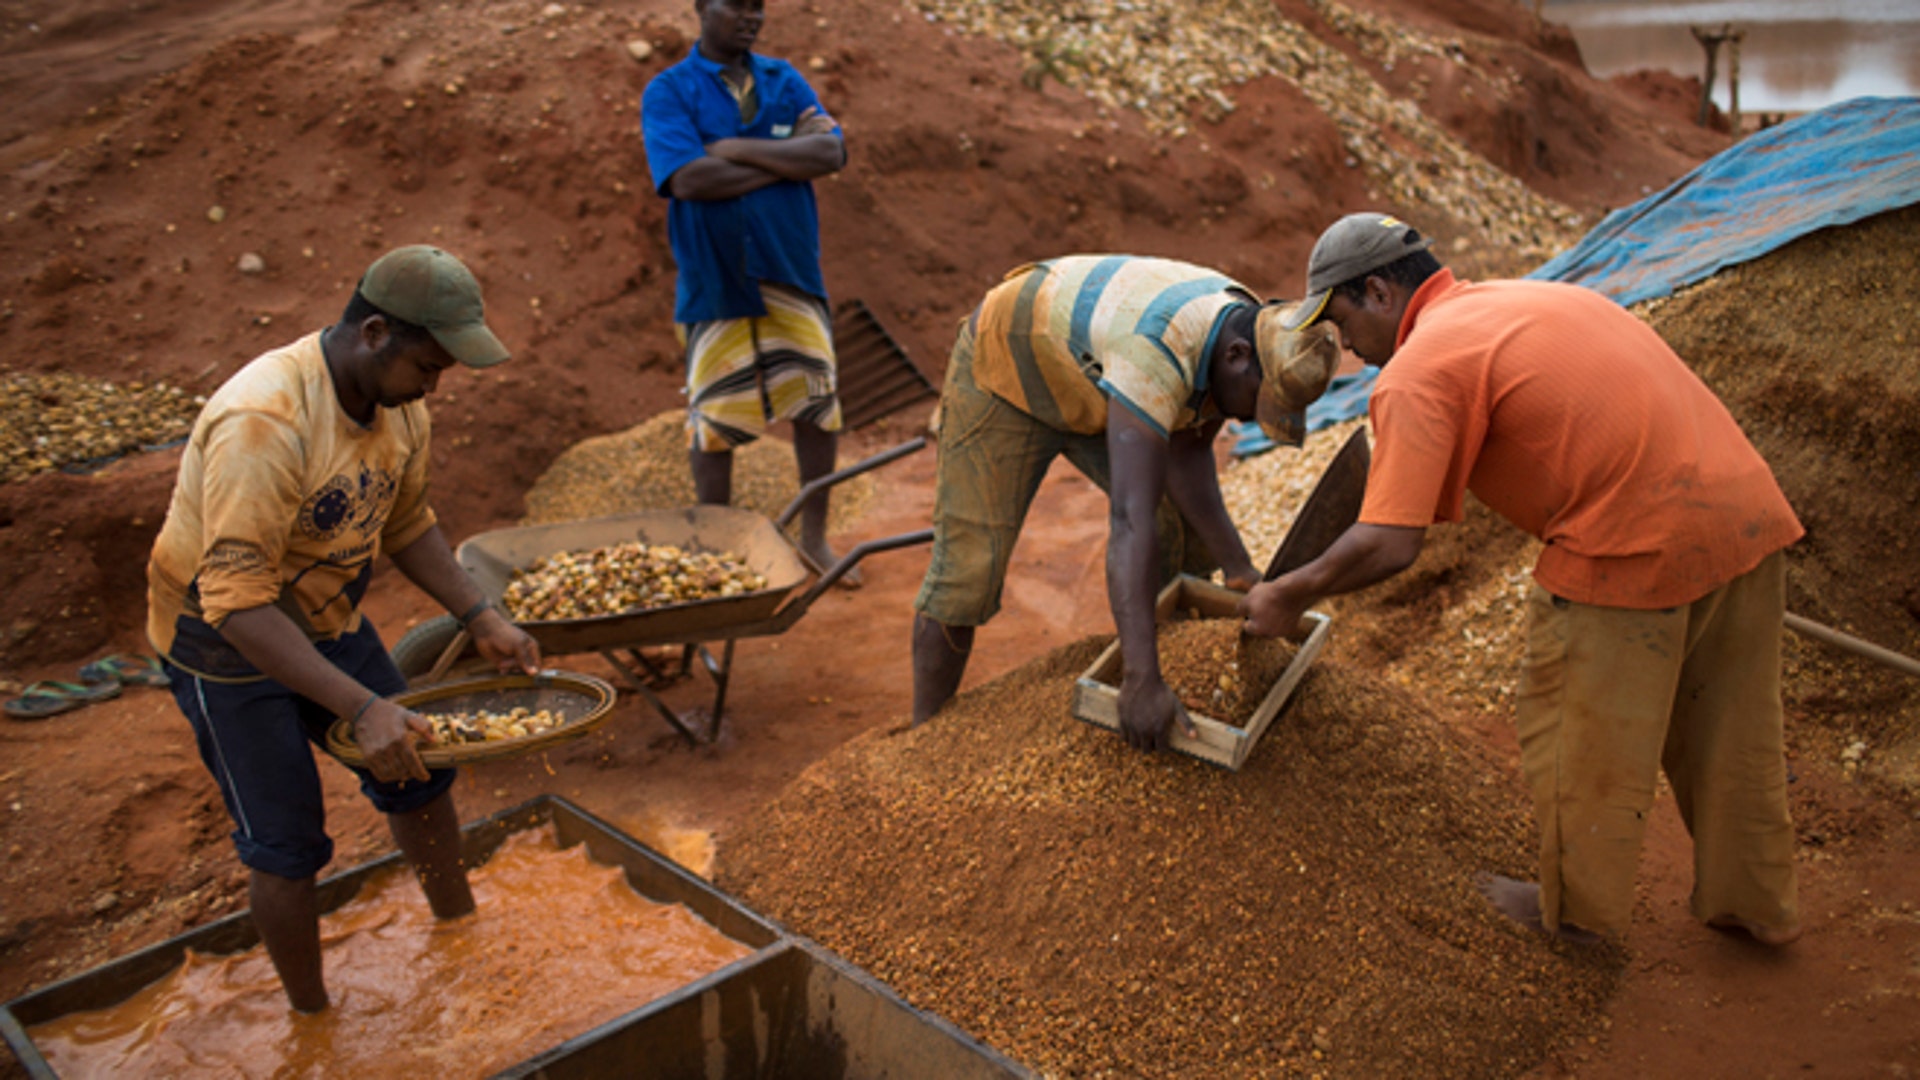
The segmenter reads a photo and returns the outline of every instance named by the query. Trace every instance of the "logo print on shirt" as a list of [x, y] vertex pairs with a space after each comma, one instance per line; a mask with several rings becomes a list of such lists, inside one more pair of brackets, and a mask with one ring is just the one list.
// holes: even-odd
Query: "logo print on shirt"
[[373, 469], [361, 462], [358, 476], [336, 475], [327, 481], [302, 504], [298, 519], [298, 527], [303, 534], [314, 540], [331, 540], [350, 527], [357, 528], [363, 534], [378, 528], [383, 522], [397, 491], [397, 478], [389, 473]]

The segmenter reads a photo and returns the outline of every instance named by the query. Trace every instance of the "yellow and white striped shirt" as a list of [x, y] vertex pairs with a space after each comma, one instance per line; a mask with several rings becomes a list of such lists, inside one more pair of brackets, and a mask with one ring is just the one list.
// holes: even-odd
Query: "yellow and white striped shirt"
[[1051, 427], [1080, 434], [1104, 432], [1109, 398], [1120, 401], [1161, 435], [1201, 424], [1220, 415], [1207, 396], [1210, 357], [1225, 314], [1235, 306], [1260, 302], [1245, 286], [1215, 271], [1174, 260], [1120, 255], [1076, 255], [1018, 267], [987, 295], [978, 312], [973, 376], [976, 384]]

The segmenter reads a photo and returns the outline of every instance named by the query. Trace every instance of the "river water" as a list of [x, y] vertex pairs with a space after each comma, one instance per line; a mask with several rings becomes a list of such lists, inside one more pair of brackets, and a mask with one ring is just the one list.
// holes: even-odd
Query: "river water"
[[[1600, 78], [1638, 69], [1660, 69], [1697, 77], [1704, 75], [1704, 49], [1691, 37], [1690, 26], [1716, 32], [1725, 24], [1745, 34], [1740, 51], [1740, 106], [1743, 113], [1807, 111], [1859, 96], [1903, 96], [1920, 94], [1920, 0], [1596, 0], [1547, 0], [1543, 17], [1571, 27], [1589, 71]], [[1722, 109], [1728, 108], [1728, 46], [1722, 45], [1713, 96]]]

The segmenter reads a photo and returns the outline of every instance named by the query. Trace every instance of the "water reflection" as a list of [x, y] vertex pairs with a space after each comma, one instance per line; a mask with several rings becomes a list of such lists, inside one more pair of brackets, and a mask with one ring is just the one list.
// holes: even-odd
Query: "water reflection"
[[[1704, 52], [1688, 31], [1691, 26], [1716, 29], [1727, 23], [1746, 34], [1741, 46], [1740, 104], [1743, 113], [1812, 110], [1857, 96], [1920, 95], [1920, 3], [1915, 0], [1700, 0], [1675, 4], [1641, 0], [1547, 0], [1543, 15], [1572, 29], [1588, 69], [1598, 77], [1651, 67], [1697, 77], [1704, 73]], [[1727, 79], [1728, 53], [1723, 45], [1713, 97], [1723, 109], [1729, 106]]]

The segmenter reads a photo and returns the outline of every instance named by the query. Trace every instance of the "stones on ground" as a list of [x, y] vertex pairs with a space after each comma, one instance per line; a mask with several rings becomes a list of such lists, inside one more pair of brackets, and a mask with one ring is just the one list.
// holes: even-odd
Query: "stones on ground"
[[1471, 886], [1476, 871], [1529, 876], [1535, 858], [1526, 798], [1508, 766], [1413, 695], [1364, 670], [1322, 660], [1240, 773], [1130, 749], [1111, 733], [1070, 719], [1071, 685], [1107, 642], [1097, 637], [1062, 649], [961, 695], [925, 726], [864, 734], [804, 773], [723, 846], [717, 880], [745, 902], [871, 971], [906, 997], [1038, 1071], [1053, 1076], [1518, 1076], [1570, 1041], [1594, 1033], [1623, 961], [1616, 951], [1576, 952], [1498, 916]]
[[266, 263], [262, 256], [253, 252], [248, 252], [241, 255], [236, 262], [236, 267], [240, 273], [248, 275], [257, 275], [263, 273], [266, 269]]
[[[1441, 209], [1474, 229], [1480, 238], [1545, 258], [1577, 237], [1581, 220], [1571, 209], [1538, 194], [1457, 140], [1409, 98], [1396, 98], [1355, 61], [1285, 16], [1268, 0], [907, 0], [931, 19], [1008, 43], [1030, 56], [1023, 81], [1036, 88], [1051, 78], [1086, 94], [1108, 109], [1135, 109], [1154, 132], [1177, 137], [1187, 135], [1192, 112], [1214, 121], [1233, 111], [1232, 89], [1254, 78], [1273, 75], [1296, 86], [1337, 124], [1347, 149], [1385, 203]], [[1334, 0], [1308, 0], [1315, 12], [1357, 43], [1363, 54], [1385, 63], [1411, 53], [1465, 64], [1468, 56], [1457, 41], [1435, 41], [1411, 30], [1355, 12]], [[1500, 93], [1510, 88], [1510, 75], [1488, 71], [1478, 74]]]
[[62, 373], [0, 373], [0, 482], [13, 482], [53, 468], [84, 466], [105, 461], [143, 447], [167, 443], [186, 435], [206, 399], [162, 382], [121, 384]]
[[[583, 440], [564, 451], [527, 492], [525, 524], [582, 520], [648, 510], [681, 508], [697, 503], [689, 463], [685, 410], [668, 410], [625, 431]], [[791, 446], [776, 438], [763, 438], [733, 451], [732, 505], [771, 518], [777, 516], [798, 492], [797, 467]], [[864, 474], [831, 488], [828, 530], [839, 531], [856, 519], [873, 497], [873, 478]]]
[[1298, 648], [1286, 640], [1249, 636], [1242, 632], [1240, 618], [1180, 618], [1160, 625], [1156, 642], [1163, 679], [1191, 712], [1242, 728], [1258, 709], [1275, 682], [1284, 674]]
[[643, 62], [649, 59], [654, 51], [654, 46], [648, 41], [644, 39], [632, 39], [627, 42], [625, 47], [628, 54], [633, 60]]
[[1309, 434], [1300, 449], [1279, 447], [1255, 456], [1231, 461], [1219, 478], [1223, 500], [1257, 568], [1263, 569], [1276, 550], [1322, 474], [1355, 429], [1369, 427], [1363, 416]]

